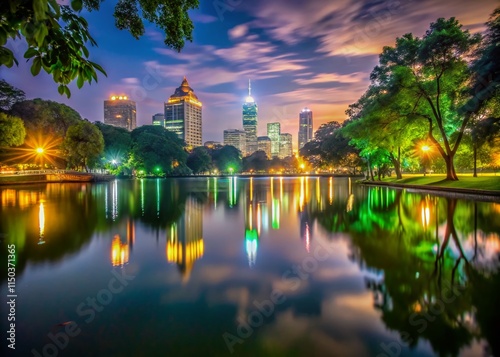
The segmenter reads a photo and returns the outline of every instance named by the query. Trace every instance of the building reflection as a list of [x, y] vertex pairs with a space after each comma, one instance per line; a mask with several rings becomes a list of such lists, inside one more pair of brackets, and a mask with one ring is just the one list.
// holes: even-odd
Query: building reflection
[[306, 211], [300, 213], [300, 236], [302, 240], [307, 251], [308, 252], [310, 252], [310, 247], [313, 235], [312, 224], [309, 213]]
[[204, 253], [203, 230], [203, 214], [201, 205], [193, 198], [189, 197], [186, 201], [184, 213], [181, 218], [167, 229], [167, 236], [166, 253], [167, 261], [171, 263], [176, 263], [182, 276], [184, 282], [188, 281], [195, 262], [202, 257]]

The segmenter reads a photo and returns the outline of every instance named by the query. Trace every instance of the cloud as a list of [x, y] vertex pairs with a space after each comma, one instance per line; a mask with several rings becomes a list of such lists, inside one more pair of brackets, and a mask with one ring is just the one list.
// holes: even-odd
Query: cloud
[[333, 83], [331, 82], [340, 83], [357, 83], [367, 79], [366, 73], [358, 72], [348, 74], [330, 73], [320, 73], [316, 75], [311, 78], [298, 78], [293, 81], [299, 84], [304, 85], [323, 83]]
[[244, 36], [248, 33], [249, 28], [247, 24], [241, 24], [243, 25], [239, 25], [229, 30], [228, 34], [231, 39], [235, 39], [240, 38]]

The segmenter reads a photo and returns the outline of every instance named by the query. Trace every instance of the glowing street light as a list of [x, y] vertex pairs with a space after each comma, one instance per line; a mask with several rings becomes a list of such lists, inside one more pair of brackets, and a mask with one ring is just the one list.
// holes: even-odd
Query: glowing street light
[[229, 171], [232, 176], [234, 169], [231, 167], [229, 167]]
[[44, 149], [42, 147], [38, 147], [37, 149], [36, 147], [36, 153], [38, 154], [42, 154], [44, 153]]

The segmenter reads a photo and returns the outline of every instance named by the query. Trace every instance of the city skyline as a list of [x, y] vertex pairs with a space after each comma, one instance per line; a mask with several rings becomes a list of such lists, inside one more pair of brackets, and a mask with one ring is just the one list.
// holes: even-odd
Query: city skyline
[[[346, 1], [335, 3], [319, 0], [309, 2], [301, 7], [289, 6], [289, 1], [277, 0], [271, 4], [258, 0], [251, 3], [237, 2], [221, 11], [210, 2], [200, 4], [200, 9], [191, 13], [195, 26], [193, 43], [187, 43], [181, 54], [164, 47], [161, 34], [151, 26], [147, 26], [145, 35], [137, 42], [131, 35], [114, 27], [112, 15], [113, 4], [103, 3], [100, 12], [83, 13], [88, 18], [90, 31], [100, 47], [91, 47], [91, 60], [101, 64], [108, 73], [108, 77], [100, 76], [98, 84], [86, 85], [79, 91], [74, 82], [70, 86], [72, 97], [67, 99], [57, 93], [57, 86], [45, 72], [33, 78], [25, 61], [20, 61], [19, 67], [3, 70], [0, 75], [10, 83], [24, 90], [29, 98], [39, 97], [68, 104], [91, 121], [102, 121], [102, 98], [107, 98], [114, 93], [125, 93], [137, 103], [137, 126], [150, 124], [152, 115], [161, 111], [162, 104], [185, 74], [189, 78], [201, 101], [207, 103], [204, 109], [203, 140], [221, 141], [224, 128], [239, 127], [241, 104], [244, 96], [247, 79], [251, 77], [260, 108], [258, 136], [265, 135], [265, 125], [270, 122], [280, 122], [283, 132], [297, 133], [296, 113], [306, 105], [314, 110], [314, 130], [327, 121], [345, 119], [344, 110], [362, 94], [369, 82], [369, 74], [375, 65], [383, 46], [395, 44], [395, 38], [409, 32], [421, 37], [430, 23], [441, 17], [455, 16], [471, 32], [480, 32], [496, 4], [488, 0], [471, 3], [464, 0], [435, 2], [392, 1], [376, 3]], [[10, 48], [21, 57], [24, 50], [22, 42], [10, 43]]]

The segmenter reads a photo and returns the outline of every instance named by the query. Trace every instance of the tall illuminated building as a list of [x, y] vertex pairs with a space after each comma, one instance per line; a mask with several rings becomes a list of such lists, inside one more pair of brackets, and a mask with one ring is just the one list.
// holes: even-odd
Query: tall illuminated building
[[203, 230], [203, 211], [201, 205], [193, 197], [188, 197], [182, 217], [175, 223], [173, 223], [167, 231], [167, 243], [166, 250], [167, 262], [176, 263], [182, 276], [182, 281], [187, 281], [193, 268], [195, 261], [202, 257], [204, 253]]
[[242, 154], [242, 155], [246, 155], [246, 132], [241, 130], [232, 129], [228, 129], [223, 131], [223, 139], [224, 145], [229, 145], [233, 146], [239, 150]]
[[165, 104], [165, 128], [177, 134], [180, 139], [184, 140], [187, 145], [194, 147], [202, 146], [202, 104], [194, 93], [193, 89], [190, 86], [185, 76], [180, 87], [177, 88], [174, 93]]
[[136, 105], [135, 101], [130, 100], [126, 95], [122, 95], [120, 96], [111, 96], [109, 100], [104, 100], [104, 123], [113, 126], [125, 128], [130, 131], [136, 128]]
[[306, 107], [300, 112], [299, 117], [298, 145], [299, 150], [304, 147], [305, 144], [313, 139], [313, 115], [310, 109]]
[[288, 133], [283, 133], [281, 134], [280, 135], [280, 149], [279, 158], [283, 159], [284, 158], [289, 157], [293, 155], [293, 150], [292, 135]]
[[248, 95], [243, 106], [243, 127], [246, 134], [246, 154], [247, 156], [258, 150], [257, 131], [258, 118], [257, 114], [258, 112], [258, 108], [256, 103], [254, 99], [251, 95], [251, 84], [249, 79]]
[[164, 128], [165, 124], [165, 115], [162, 113], [157, 113], [152, 116], [152, 125], [163, 126]]
[[271, 142], [271, 157], [278, 157], [280, 152], [280, 125], [279, 121], [274, 123], [268, 123], [267, 126], [267, 136], [270, 138]]

